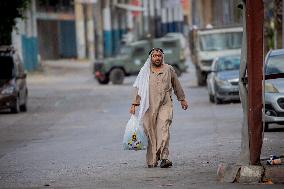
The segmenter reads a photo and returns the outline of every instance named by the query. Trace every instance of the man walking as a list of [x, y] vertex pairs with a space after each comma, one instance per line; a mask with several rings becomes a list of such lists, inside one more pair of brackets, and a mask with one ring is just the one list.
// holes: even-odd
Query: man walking
[[146, 157], [146, 161], [149, 168], [156, 167], [161, 159], [160, 168], [166, 168], [172, 166], [172, 162], [168, 159], [169, 151], [169, 141], [170, 137], [169, 133], [169, 129], [172, 122], [173, 115], [172, 92], [173, 90], [184, 111], [188, 108], [188, 104], [185, 98], [184, 92], [173, 67], [165, 63], [164, 62], [164, 54], [162, 49], [154, 48], [149, 53], [149, 57], [140, 71], [133, 86], [135, 87], [135, 96], [129, 111], [131, 114], [135, 114], [136, 107], [140, 106], [138, 118], [141, 124], [143, 124], [144, 131], [148, 138], [148, 145]]

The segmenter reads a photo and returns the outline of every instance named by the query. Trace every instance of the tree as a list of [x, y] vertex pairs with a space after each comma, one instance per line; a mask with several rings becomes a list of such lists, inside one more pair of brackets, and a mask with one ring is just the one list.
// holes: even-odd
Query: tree
[[11, 0], [7, 1], [0, 1], [0, 45], [10, 45], [11, 43], [11, 34], [16, 24], [16, 18], [22, 18], [23, 20], [25, 11], [28, 6], [30, 2], [30, 0]]

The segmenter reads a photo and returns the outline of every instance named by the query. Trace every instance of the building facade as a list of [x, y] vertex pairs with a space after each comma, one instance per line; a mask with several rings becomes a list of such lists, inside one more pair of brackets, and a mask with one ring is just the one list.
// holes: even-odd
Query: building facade
[[200, 28], [205, 28], [210, 26], [215, 27], [227, 26], [240, 25], [242, 22], [241, 15], [241, 11], [237, 7], [239, 0], [190, 0], [191, 8], [192, 12], [191, 16], [192, 18], [191, 25]]
[[28, 35], [23, 35], [22, 41], [24, 46], [30, 47], [29, 43], [34, 43], [34, 46], [38, 46], [37, 52], [42, 60], [51, 59], [69, 58], [88, 59], [101, 59], [112, 56], [118, 53], [121, 46], [124, 43], [147, 38], [161, 37], [170, 32], [180, 32], [187, 35], [190, 28], [194, 26], [201, 28], [209, 26], [237, 25], [241, 23], [240, 13], [237, 8], [238, 0], [61, 0], [55, 1], [51, 0], [39, 1], [32, 0], [33, 4], [27, 17], [32, 19], [27, 19], [25, 23], [32, 26], [22, 30]]

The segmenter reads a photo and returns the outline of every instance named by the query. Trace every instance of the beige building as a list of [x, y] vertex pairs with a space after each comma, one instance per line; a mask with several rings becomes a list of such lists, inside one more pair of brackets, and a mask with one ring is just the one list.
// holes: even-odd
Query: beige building
[[195, 26], [200, 28], [204, 28], [207, 26], [211, 25], [214, 27], [226, 26], [231, 25], [240, 25], [241, 23], [240, 12], [237, 7], [239, 1], [237, 0], [189, 0], [191, 8], [190, 7], [191, 13], [191, 22], [192, 26]]

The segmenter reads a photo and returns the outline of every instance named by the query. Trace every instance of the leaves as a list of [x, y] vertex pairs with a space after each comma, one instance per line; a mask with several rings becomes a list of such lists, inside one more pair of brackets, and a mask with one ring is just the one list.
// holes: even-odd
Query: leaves
[[25, 11], [28, 7], [30, 3], [30, 0], [11, 0], [7, 1], [0, 1], [0, 45], [10, 45], [11, 43], [11, 35], [12, 31], [16, 24], [16, 18], [24, 18]]

